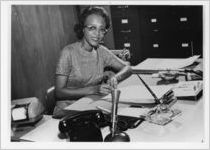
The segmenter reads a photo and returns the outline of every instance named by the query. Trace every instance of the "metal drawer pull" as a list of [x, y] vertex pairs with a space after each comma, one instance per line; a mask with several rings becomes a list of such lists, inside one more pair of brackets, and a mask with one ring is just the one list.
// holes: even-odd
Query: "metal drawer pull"
[[130, 28], [129, 30], [122, 30], [119, 32], [124, 33], [130, 33], [131, 32]]

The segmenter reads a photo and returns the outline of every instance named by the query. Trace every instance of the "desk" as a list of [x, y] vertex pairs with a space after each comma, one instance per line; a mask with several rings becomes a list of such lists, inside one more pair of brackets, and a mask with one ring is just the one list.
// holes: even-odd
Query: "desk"
[[[179, 100], [174, 106], [182, 111], [182, 115], [178, 117], [170, 123], [164, 126], [160, 126], [146, 122], [141, 123], [136, 129], [130, 129], [125, 132], [130, 136], [131, 142], [196, 142], [201, 143], [204, 138], [204, 115], [203, 98], [199, 99], [201, 100], [195, 101], [185, 101]], [[52, 141], [60, 142], [64, 142], [68, 140], [64, 139], [59, 139], [58, 136], [59, 132], [58, 127], [59, 120], [51, 118], [51, 116], [44, 116], [40, 124], [36, 128], [22, 136], [20, 138], [27, 140], [33, 139], [33, 141], [48, 142], [54, 142]], [[121, 87], [132, 85], [142, 84], [136, 75], [133, 75], [118, 85]], [[155, 84], [158, 79], [152, 79], [148, 80], [148, 76], [141, 75], [150, 85]], [[104, 138], [109, 132], [109, 128], [105, 128], [101, 130]]]
[[[202, 96], [198, 101], [177, 100], [179, 101], [173, 105], [174, 108], [178, 108], [182, 111], [182, 115], [178, 117], [170, 123], [164, 126], [157, 125], [149, 123], [145, 121], [136, 128], [127, 130], [126, 133], [130, 136], [131, 142], [194, 142], [199, 143], [203, 142], [204, 138], [204, 100]], [[18, 136], [22, 139], [35, 141], [46, 142], [66, 142], [66, 139], [59, 139], [58, 136], [59, 132], [58, 127], [59, 120], [54, 119], [50, 116], [45, 115], [41, 121], [37, 124], [33, 130], [29, 130], [29, 132]], [[119, 87], [124, 87], [134, 85], [143, 85], [137, 76], [137, 75], [133, 74], [127, 79], [119, 84]], [[147, 84], [152, 85], [156, 85], [160, 78], [151, 78], [151, 75], [142, 74], [141, 76]], [[102, 133], [104, 138], [110, 132], [108, 127], [102, 129]], [[184, 77], [179, 77], [179, 80], [184, 80]]]

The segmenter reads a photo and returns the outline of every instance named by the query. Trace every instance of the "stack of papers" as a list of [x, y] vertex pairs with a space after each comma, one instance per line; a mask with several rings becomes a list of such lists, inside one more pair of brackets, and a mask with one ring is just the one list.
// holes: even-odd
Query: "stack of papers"
[[197, 80], [199, 81], [184, 81], [180, 82], [174, 86], [173, 90], [176, 97], [179, 99], [196, 100], [198, 100], [202, 95], [203, 85], [203, 81], [201, 80]]
[[134, 72], [138, 71], [146, 72], [151, 73], [149, 72], [153, 73], [157, 71], [164, 70], [174, 70], [183, 68], [193, 64], [200, 56], [201, 55], [197, 55], [184, 59], [179, 58], [175, 59], [157, 58], [149, 58], [145, 60], [141, 63], [136, 66], [133, 66], [132, 69]]

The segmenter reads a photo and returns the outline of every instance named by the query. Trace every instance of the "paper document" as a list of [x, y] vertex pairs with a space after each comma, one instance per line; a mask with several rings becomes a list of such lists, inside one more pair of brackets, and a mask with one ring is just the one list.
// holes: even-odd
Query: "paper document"
[[51, 118], [49, 119], [44, 123], [37, 127], [35, 129], [21, 137], [21, 139], [32, 141], [39, 142], [66, 142], [66, 139], [60, 139], [58, 136], [59, 132], [60, 134], [58, 127], [59, 120]]
[[174, 86], [173, 90], [176, 97], [188, 97], [192, 96], [193, 97], [198, 95], [203, 89], [203, 81], [201, 80], [197, 80], [199, 81], [184, 81], [180, 82]]
[[118, 113], [118, 115], [127, 116], [133, 117], [137, 117], [137, 118], [141, 116], [146, 116], [147, 114], [150, 110], [149, 108], [139, 108], [129, 107], [125, 107], [127, 108], [120, 109]]
[[[134, 104], [149, 103], [155, 103], [155, 102], [154, 98], [145, 86], [138, 85], [135, 85], [131, 86], [120, 88], [121, 94], [120, 93], [119, 103], [124, 103], [131, 104], [136, 103]], [[158, 99], [160, 98], [166, 93], [173, 88], [172, 87], [171, 85], [159, 85], [157, 86], [150, 86], [151, 90], [155, 93]], [[110, 94], [103, 98], [105, 100], [111, 101], [111, 94]]]
[[[91, 110], [98, 110], [100, 108], [110, 111], [111, 111], [112, 106], [112, 102], [110, 101], [100, 99], [100, 98], [99, 96], [97, 100], [96, 97], [91, 97], [91, 96], [89, 97], [85, 97], [66, 107], [65, 109], [68, 110], [76, 110], [80, 111]], [[118, 104], [118, 107], [121, 108], [128, 107], [128, 105], [124, 104]]]
[[171, 70], [180, 69], [188, 66], [193, 64], [200, 56], [201, 55], [197, 55], [184, 59], [179, 58], [175, 59], [159, 58], [149, 58], [145, 60], [141, 63], [136, 66], [134, 66], [131, 68], [135, 71], [136, 70], [146, 70], [144, 71], [149, 70]]

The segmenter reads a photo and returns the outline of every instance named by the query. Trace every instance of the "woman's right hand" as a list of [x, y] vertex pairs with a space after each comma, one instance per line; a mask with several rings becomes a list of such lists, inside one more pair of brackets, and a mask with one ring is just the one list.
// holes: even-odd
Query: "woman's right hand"
[[112, 87], [108, 84], [103, 84], [99, 85], [95, 88], [98, 88], [96, 90], [96, 94], [103, 95], [109, 95], [107, 94], [111, 93]]

